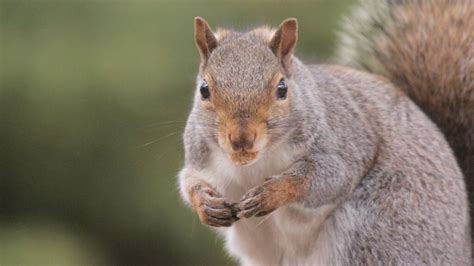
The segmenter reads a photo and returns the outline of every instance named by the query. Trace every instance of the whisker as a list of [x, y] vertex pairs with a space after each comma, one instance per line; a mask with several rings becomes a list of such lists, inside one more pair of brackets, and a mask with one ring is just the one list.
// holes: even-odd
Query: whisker
[[265, 222], [266, 221], [272, 216], [274, 215], [274, 212], [273, 212], [269, 214], [260, 221], [254, 228], [255, 229]]
[[155, 143], [161, 140], [172, 136], [177, 134], [179, 132], [172, 132], [164, 136], [148, 142], [142, 145], [139, 146], [141, 147], [145, 147]]
[[150, 123], [150, 124], [139, 127], [141, 129], [150, 127], [159, 126], [168, 125], [179, 124], [183, 124], [187, 121], [180, 121], [174, 120], [176, 121], [168, 121], [160, 122]]

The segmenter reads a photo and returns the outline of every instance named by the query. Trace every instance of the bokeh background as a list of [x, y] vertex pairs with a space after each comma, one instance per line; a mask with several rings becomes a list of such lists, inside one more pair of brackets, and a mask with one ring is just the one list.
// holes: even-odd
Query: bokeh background
[[219, 26], [245, 30], [264, 23], [277, 26], [286, 17], [297, 17], [300, 24], [300, 38], [296, 53], [307, 62], [323, 62], [329, 60], [334, 48], [336, 33], [341, 17], [355, 2], [350, 0], [290, 1], [187, 1], [39, 0], [0, 0], [0, 265], [235, 265], [223, 250], [222, 240], [209, 229], [201, 225], [196, 217], [181, 201], [177, 192], [176, 174], [182, 164], [183, 154], [181, 135], [191, 103], [199, 57], [193, 40], [193, 18], [198, 15], [206, 18], [213, 28]]

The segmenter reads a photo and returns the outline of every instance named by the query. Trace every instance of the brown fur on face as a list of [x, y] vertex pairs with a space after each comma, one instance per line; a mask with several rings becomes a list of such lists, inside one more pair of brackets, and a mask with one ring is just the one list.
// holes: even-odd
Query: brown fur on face
[[286, 100], [276, 100], [277, 83], [283, 78], [286, 73], [280, 57], [282, 53], [279, 49], [277, 55], [271, 48], [272, 36], [273, 32], [267, 28], [259, 28], [247, 33], [240, 33], [229, 31], [221, 31], [216, 39], [220, 42], [206, 61], [206, 65], [201, 74], [203, 78], [209, 84], [210, 98], [201, 101], [201, 107], [215, 114], [217, 123], [217, 141], [222, 148], [236, 164], [244, 165], [258, 158], [259, 153], [266, 146], [269, 141], [267, 124], [270, 114], [275, 115], [287, 114], [290, 110], [288, 100], [290, 92]]
[[247, 107], [243, 108], [242, 104], [236, 105], [235, 103], [225, 104], [216, 100], [217, 102], [215, 110], [219, 119], [218, 136], [218, 143], [228, 154], [231, 160], [240, 165], [244, 165], [256, 159], [261, 149], [265, 147], [268, 142], [267, 129], [266, 122], [273, 103], [266, 94], [265, 97], [260, 97], [262, 101], [249, 101]]
[[218, 92], [219, 88], [216, 89], [215, 97], [211, 100], [213, 108], [217, 115], [219, 121], [218, 134], [218, 143], [228, 154], [231, 160], [240, 165], [245, 165], [257, 158], [261, 150], [266, 147], [270, 140], [268, 133], [267, 122], [271, 113], [275, 115], [289, 112], [289, 107], [288, 100], [280, 101], [276, 100], [276, 88], [279, 81], [283, 76], [279, 71], [270, 81], [268, 85], [267, 91], [260, 92], [261, 96], [250, 98], [245, 101], [235, 102], [227, 102], [225, 98], [230, 96]]

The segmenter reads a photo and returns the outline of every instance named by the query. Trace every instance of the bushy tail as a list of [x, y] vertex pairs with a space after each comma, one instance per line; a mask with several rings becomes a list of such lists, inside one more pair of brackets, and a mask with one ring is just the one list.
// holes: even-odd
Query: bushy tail
[[474, 0], [361, 0], [360, 4], [354, 9], [352, 14], [345, 19], [337, 53], [337, 62], [385, 76], [407, 93], [443, 131], [453, 149], [466, 178], [471, 206], [471, 220], [474, 221], [474, 80]]

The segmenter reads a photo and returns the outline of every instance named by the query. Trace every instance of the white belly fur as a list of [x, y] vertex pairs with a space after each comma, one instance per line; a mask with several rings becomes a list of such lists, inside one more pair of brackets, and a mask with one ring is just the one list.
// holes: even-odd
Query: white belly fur
[[[245, 265], [279, 264], [288, 265], [325, 265], [328, 261], [331, 246], [327, 232], [329, 229], [324, 222], [329, 213], [334, 209], [334, 205], [325, 205], [315, 209], [304, 209], [295, 203], [278, 209], [265, 217], [245, 219], [239, 221], [229, 228], [222, 228], [217, 230], [225, 235], [226, 246], [230, 254], [236, 257]], [[283, 144], [265, 154], [256, 162], [250, 166], [240, 167], [233, 164], [217, 146], [213, 151], [209, 166], [202, 171], [202, 177], [226, 198], [236, 203], [243, 194], [251, 188], [262, 184], [267, 177], [280, 174], [290, 166], [300, 155], [302, 151], [296, 151]]]

